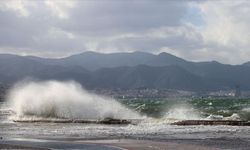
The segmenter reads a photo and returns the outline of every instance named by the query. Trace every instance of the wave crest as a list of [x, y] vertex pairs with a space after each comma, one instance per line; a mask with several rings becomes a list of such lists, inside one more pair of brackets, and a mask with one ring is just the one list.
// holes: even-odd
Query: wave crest
[[13, 87], [10, 91], [8, 95], [8, 100], [10, 103], [11, 108], [15, 113], [15, 118], [31, 117], [54, 118], [86, 119], [101, 119], [109, 117], [112, 118], [118, 118], [131, 119], [140, 118], [140, 115], [133, 111], [127, 108], [118, 102], [113, 99], [96, 95], [88, 92], [82, 88], [80, 84], [72, 81], [65, 82], [53, 81], [35, 82], [29, 81], [31, 82], [19, 83]]

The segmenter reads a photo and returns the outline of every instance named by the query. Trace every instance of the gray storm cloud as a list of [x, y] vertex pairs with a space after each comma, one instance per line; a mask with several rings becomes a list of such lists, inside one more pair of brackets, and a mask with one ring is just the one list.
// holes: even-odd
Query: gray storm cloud
[[[168, 52], [190, 60], [215, 60], [227, 63], [231, 63], [235, 64], [250, 60], [249, 56], [250, 38], [248, 34], [250, 21], [248, 15], [250, 12], [250, 2], [246, 1], [229, 2], [223, 1], [204, 1], [200, 2], [196, 1], [131, 1], [73, 1], [60, 0], [56, 1], [49, 0], [43, 1], [36, 1], [16, 0], [12, 1], [2, 0], [0, 3], [0, 53], [9, 53], [35, 55], [46, 57], [59, 57], [90, 50], [100, 52], [143, 51], [155, 53], [163, 52]], [[232, 55], [239, 57], [231, 57]]]

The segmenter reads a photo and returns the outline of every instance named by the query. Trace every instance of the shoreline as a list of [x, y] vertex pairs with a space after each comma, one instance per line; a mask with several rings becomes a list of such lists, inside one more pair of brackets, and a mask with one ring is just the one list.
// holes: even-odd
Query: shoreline
[[170, 149], [181, 150], [185, 149], [186, 150], [219, 150], [221, 149], [217, 148], [202, 146], [193, 144], [189, 144], [177, 142], [172, 141], [172, 142], [157, 141], [151, 140], [143, 140], [125, 139], [118, 139], [116, 140], [101, 140], [91, 141], [93, 140], [87, 141], [79, 141], [79, 143], [88, 143], [101, 144], [107, 145], [114, 146], [125, 149], [126, 150], [166, 150]]
[[181, 149], [192, 150], [219, 150], [221, 149], [202, 145], [193, 144], [177, 141], [171, 140], [173, 141], [161, 141], [149, 140], [127, 139], [97, 139], [89, 140], [91, 139], [65, 140], [58, 140], [36, 139], [28, 139], [14, 138], [12, 139], [2, 139], [0, 142], [0, 149], [32, 149], [36, 150], [59, 149], [67, 149], [71, 148], [78, 149], [86, 149], [97, 150], [99, 149], [108, 150], [157, 150], [162, 149], [160, 150], [170, 149], [183, 150]]

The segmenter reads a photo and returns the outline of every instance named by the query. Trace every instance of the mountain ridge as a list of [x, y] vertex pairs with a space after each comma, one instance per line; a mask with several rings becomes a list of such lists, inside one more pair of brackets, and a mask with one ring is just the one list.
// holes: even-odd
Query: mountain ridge
[[9, 54], [0, 54], [0, 83], [12, 84], [25, 78], [29, 77], [41, 80], [48, 80], [52, 79], [59, 80], [74, 80], [80, 83], [87, 88], [136, 88], [143, 87], [147, 88], [168, 89], [187, 90], [194, 91], [228, 89], [233, 89], [237, 86], [241, 86], [243, 90], [250, 90], [250, 67], [246, 65], [233, 65], [223, 64], [214, 61], [208, 62], [191, 62], [167, 53], [162, 53], [155, 55], [143, 52], [105, 54], [93, 52], [87, 52], [58, 59], [43, 58], [32, 56], [21, 56]]

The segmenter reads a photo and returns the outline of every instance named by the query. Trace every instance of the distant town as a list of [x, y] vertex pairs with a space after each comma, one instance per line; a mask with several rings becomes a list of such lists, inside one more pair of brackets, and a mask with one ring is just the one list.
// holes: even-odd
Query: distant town
[[[126, 89], [122, 89], [118, 88], [114, 89], [106, 89], [108, 88], [103, 89], [99, 88], [94, 88], [96, 89], [89, 89], [90, 92], [93, 93], [110, 97], [117, 99], [123, 99], [144, 98], [176, 98], [180, 97], [193, 98], [240, 98], [249, 98], [250, 96], [250, 91], [241, 91], [239, 87], [233, 90], [228, 90], [208, 91], [197, 92], [171, 89], [152, 89], [146, 88]], [[0, 101], [3, 101], [10, 86], [8, 86], [0, 85]]]
[[198, 92], [179, 90], [171, 89], [152, 89], [144, 88], [140, 88], [138, 89], [97, 89], [91, 90], [91, 92], [102, 95], [108, 96], [119, 99], [123, 99], [140, 98], [170, 98], [179, 97], [196, 98], [200, 97], [201, 98], [229, 98], [227, 97], [236, 98], [246, 98], [250, 97], [250, 91], [240, 91], [240, 89], [230, 90], [209, 91], [207, 91]]

